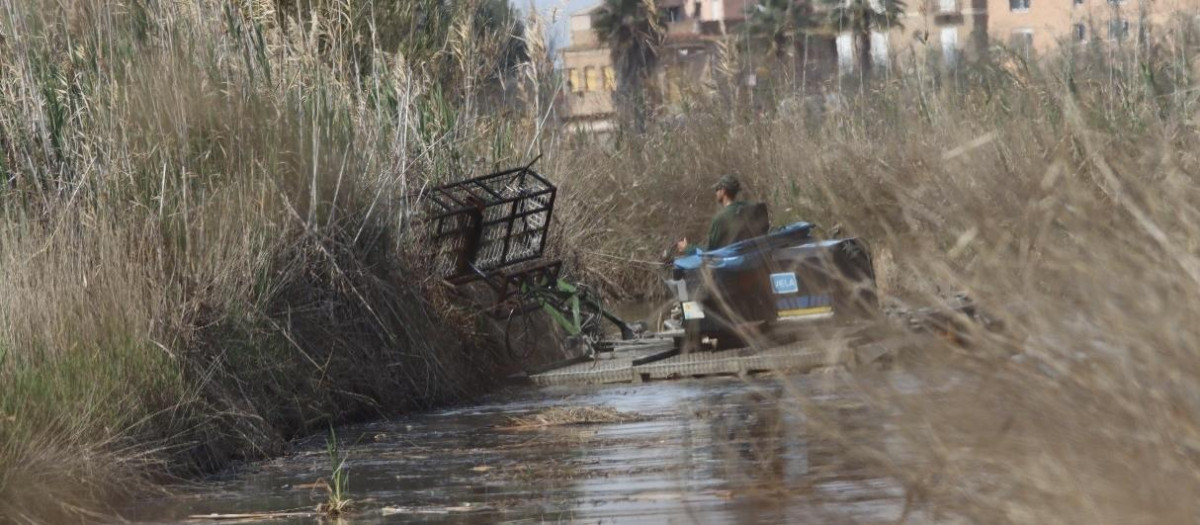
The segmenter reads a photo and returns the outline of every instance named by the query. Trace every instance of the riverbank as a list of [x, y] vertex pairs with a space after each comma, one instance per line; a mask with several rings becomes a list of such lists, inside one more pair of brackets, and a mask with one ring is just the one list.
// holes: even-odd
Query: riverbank
[[[419, 288], [400, 284], [412, 274], [378, 252], [349, 250], [331, 241], [282, 236], [286, 248], [250, 254], [267, 259], [252, 279], [204, 283], [211, 289], [191, 297], [178, 281], [117, 280], [101, 266], [121, 259], [113, 252], [99, 258], [99, 266], [62, 268], [63, 261], [38, 257], [38, 270], [26, 270], [31, 286], [25, 290], [6, 288], [6, 300], [36, 304], [37, 296], [55, 298], [54, 317], [33, 318], [47, 310], [5, 313], [28, 331], [51, 338], [63, 345], [37, 354], [17, 353], [6, 357], [2, 398], [6, 420], [0, 430], [0, 513], [18, 522], [65, 522], [108, 512], [134, 492], [153, 488], [145, 483], [218, 470], [235, 461], [258, 459], [279, 453], [289, 439], [327, 430], [332, 425], [433, 407], [486, 391], [503, 363], [481, 338], [475, 338], [432, 305]], [[162, 291], [176, 296], [170, 314], [139, 319], [149, 325], [178, 314], [179, 332], [138, 333], [133, 317], [162, 300]], [[108, 303], [109, 285], [121, 289], [121, 303]], [[71, 277], [82, 275], [91, 281], [77, 297], [71, 290], [86, 286]], [[235, 285], [248, 296], [221, 296]], [[91, 242], [75, 237], [76, 249]]]

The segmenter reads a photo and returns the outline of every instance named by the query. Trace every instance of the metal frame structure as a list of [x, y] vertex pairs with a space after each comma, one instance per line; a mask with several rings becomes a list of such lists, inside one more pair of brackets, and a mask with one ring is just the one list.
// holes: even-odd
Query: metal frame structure
[[[513, 319], [540, 310], [572, 337], [583, 337], [601, 318], [610, 321], [619, 328], [624, 339], [633, 338], [635, 329], [605, 309], [596, 296], [585, 288], [561, 279], [563, 264], [560, 260], [542, 261], [557, 193], [556, 186], [531, 169], [531, 165], [431, 188], [413, 197], [422, 205], [420, 226], [433, 270], [450, 284], [456, 286], [482, 281], [495, 293], [495, 301], [490, 314], [497, 319], [508, 319], [506, 342], [511, 338]], [[593, 352], [599, 342], [587, 341]]]

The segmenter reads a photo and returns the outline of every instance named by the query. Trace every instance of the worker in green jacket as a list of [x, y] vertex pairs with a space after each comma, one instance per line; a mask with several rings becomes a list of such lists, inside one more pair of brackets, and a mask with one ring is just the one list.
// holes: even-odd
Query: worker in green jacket
[[736, 241], [739, 234], [739, 224], [745, 221], [743, 216], [748, 213], [749, 204], [736, 199], [741, 189], [741, 184], [735, 176], [726, 174], [720, 177], [712, 188], [715, 193], [715, 198], [721, 208], [712, 219], [706, 244], [702, 247], [690, 244], [686, 237], [677, 242], [676, 247], [678, 253], [687, 255], [694, 254], [702, 250], [707, 251], [715, 250], [726, 246]]

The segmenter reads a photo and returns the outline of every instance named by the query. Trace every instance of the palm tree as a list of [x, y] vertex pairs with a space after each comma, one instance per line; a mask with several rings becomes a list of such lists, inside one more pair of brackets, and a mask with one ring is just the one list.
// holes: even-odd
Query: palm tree
[[864, 76], [869, 76], [871, 65], [871, 36], [873, 32], [885, 32], [893, 28], [902, 28], [901, 17], [907, 8], [903, 0], [824, 0], [828, 8], [828, 26], [838, 34], [851, 33], [858, 56], [858, 60]]
[[758, 4], [747, 8], [747, 29], [753, 37], [767, 42], [767, 53], [778, 61], [785, 59], [801, 37], [815, 25], [811, 5], [807, 0], [761, 0]]
[[609, 47], [616, 76], [617, 89], [613, 101], [626, 112], [626, 116], [632, 116], [639, 130], [643, 129], [645, 112], [647, 107], [647, 91], [650, 85], [649, 79], [658, 63], [658, 50], [665, 38], [665, 29], [655, 0], [604, 0], [603, 4], [593, 13], [593, 28], [600, 41]]

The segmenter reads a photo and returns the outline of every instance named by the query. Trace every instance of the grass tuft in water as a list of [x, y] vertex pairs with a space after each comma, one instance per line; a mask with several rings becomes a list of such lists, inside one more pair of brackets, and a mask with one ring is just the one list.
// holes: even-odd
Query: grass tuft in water
[[323, 482], [327, 492], [327, 500], [317, 506], [317, 512], [330, 517], [337, 517], [342, 516], [352, 509], [353, 501], [348, 497], [349, 481], [349, 470], [346, 463], [346, 458], [340, 448], [335, 430], [331, 428], [329, 437], [327, 441], [327, 453], [330, 464], [331, 472], [329, 480]]

